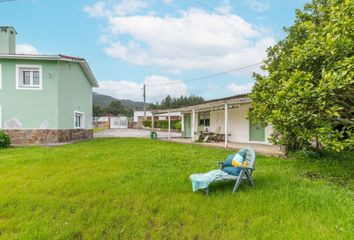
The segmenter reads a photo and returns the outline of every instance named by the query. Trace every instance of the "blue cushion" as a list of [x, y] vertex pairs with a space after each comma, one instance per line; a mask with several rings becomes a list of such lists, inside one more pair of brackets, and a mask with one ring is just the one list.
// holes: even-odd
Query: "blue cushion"
[[241, 170], [240, 168], [234, 167], [226, 167], [221, 170], [229, 174], [236, 176], [238, 176]]
[[232, 161], [235, 155], [236, 154], [232, 154], [228, 155], [228, 156], [224, 162], [222, 166], [222, 168], [230, 166], [232, 166]]

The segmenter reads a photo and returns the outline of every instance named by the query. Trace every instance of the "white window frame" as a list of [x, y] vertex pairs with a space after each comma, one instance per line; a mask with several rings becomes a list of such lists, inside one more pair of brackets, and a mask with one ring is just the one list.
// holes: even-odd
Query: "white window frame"
[[[40, 65], [16, 65], [16, 89], [19, 90], [42, 90], [42, 66]], [[20, 85], [20, 70], [22, 69], [26, 69], [26, 68], [30, 70], [37, 69], [38, 69], [39, 73], [39, 85], [32, 85], [24, 86]]]
[[2, 107], [0, 104], [0, 129], [2, 129]]
[[[74, 111], [74, 129], [85, 129], [85, 113], [83, 112], [78, 111]], [[81, 115], [82, 117], [81, 122], [82, 126], [78, 127], [76, 125], [76, 115]]]

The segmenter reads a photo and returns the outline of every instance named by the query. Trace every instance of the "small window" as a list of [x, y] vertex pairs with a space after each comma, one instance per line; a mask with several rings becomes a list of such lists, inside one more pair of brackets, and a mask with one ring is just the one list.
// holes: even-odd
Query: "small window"
[[199, 126], [203, 126], [208, 127], [210, 126], [210, 112], [205, 112], [207, 113], [199, 113]]
[[16, 77], [17, 85], [16, 83], [17, 89], [41, 89], [42, 87], [42, 79], [41, 74], [42, 76], [42, 71], [41, 66], [23, 65], [17, 65], [17, 74], [16, 72], [17, 79]]
[[79, 112], [75, 112], [74, 115], [74, 125], [75, 129], [80, 129], [85, 127], [84, 124], [84, 113]]

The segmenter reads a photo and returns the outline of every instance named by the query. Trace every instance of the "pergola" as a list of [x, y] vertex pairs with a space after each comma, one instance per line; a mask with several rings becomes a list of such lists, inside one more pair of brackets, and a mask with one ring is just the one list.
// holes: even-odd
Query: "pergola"
[[[192, 118], [191, 121], [191, 125], [192, 141], [194, 142], [195, 125], [196, 113], [211, 111], [215, 111], [224, 110], [225, 118], [224, 130], [225, 134], [225, 138], [224, 145], [226, 149], [228, 146], [228, 125], [229, 127], [228, 118], [228, 110], [237, 108], [242, 105], [250, 103], [251, 101], [247, 96], [247, 94], [243, 94], [241, 95], [237, 95], [225, 98], [209, 100], [197, 105], [190, 106], [178, 108], [161, 110], [156, 110], [152, 111], [152, 131], [154, 128], [154, 115], [163, 113], [168, 114], [168, 138], [171, 139], [171, 122], [170, 113], [174, 112], [191, 113]], [[184, 118], [182, 115], [182, 129], [184, 126]]]

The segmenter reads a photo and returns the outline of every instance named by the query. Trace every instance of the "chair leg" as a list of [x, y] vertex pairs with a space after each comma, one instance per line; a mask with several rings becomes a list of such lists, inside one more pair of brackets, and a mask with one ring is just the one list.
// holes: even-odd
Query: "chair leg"
[[241, 183], [243, 174], [243, 170], [241, 170], [241, 171], [238, 178], [237, 179], [235, 185], [233, 189], [233, 193], [237, 191]]
[[253, 179], [253, 178], [250, 172], [246, 171], [245, 174], [246, 172], [246, 176], [249, 183], [252, 187], [256, 187], [255, 186]]

